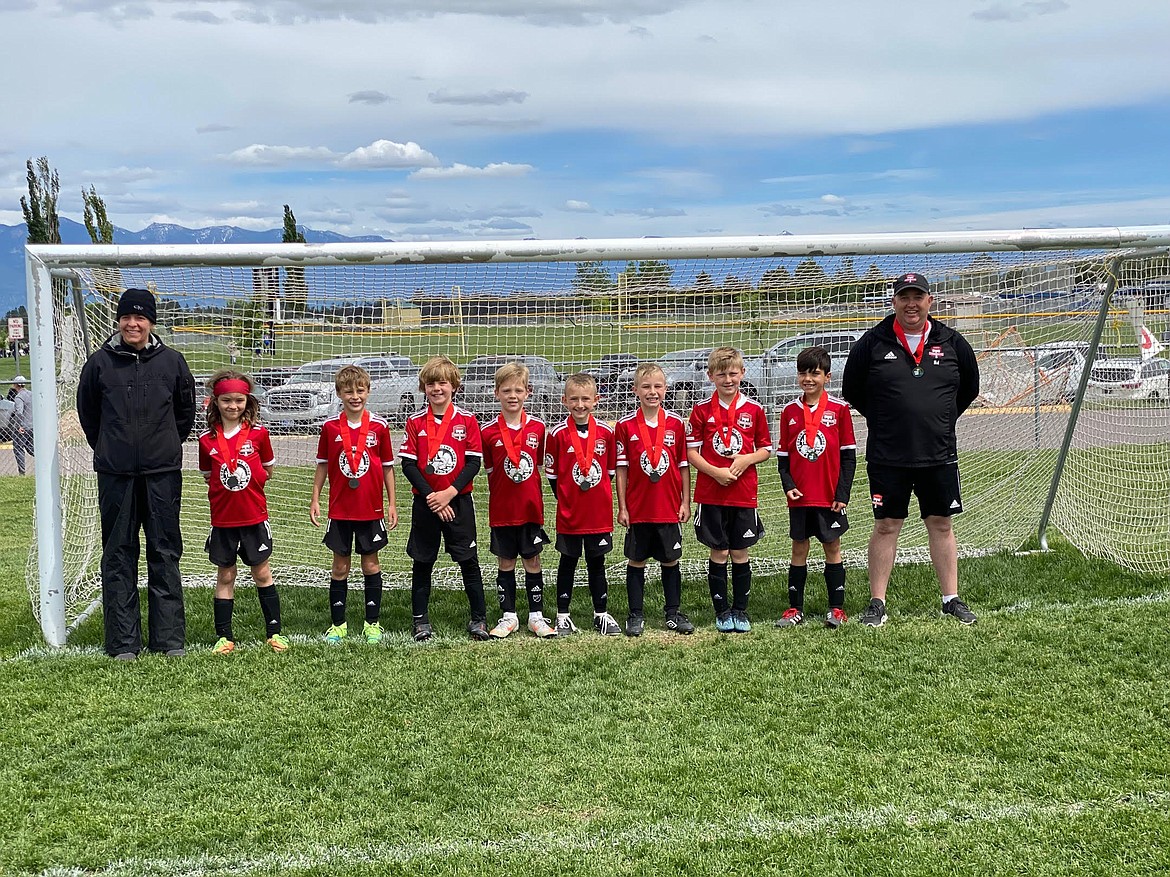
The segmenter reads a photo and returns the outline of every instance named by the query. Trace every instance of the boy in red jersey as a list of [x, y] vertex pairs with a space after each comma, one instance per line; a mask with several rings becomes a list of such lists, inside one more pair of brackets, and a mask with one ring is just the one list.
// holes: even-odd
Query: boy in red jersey
[[660, 562], [665, 601], [666, 628], [683, 634], [693, 633], [694, 626], [681, 610], [681, 523], [690, 519], [690, 475], [685, 438], [686, 426], [678, 415], [663, 408], [662, 403], [666, 393], [666, 377], [661, 367], [653, 363], [642, 363], [635, 370], [633, 389], [640, 406], [637, 410], [619, 420], [616, 426], [618, 523], [627, 528], [624, 550], [627, 560], [626, 581], [629, 609], [625, 630], [626, 636], [640, 636], [644, 628], [644, 591], [646, 562], [652, 558]]
[[400, 451], [403, 473], [412, 487], [413, 499], [407, 553], [412, 559], [412, 637], [420, 643], [434, 636], [428, 613], [433, 571], [441, 541], [452, 559], [459, 565], [470, 609], [467, 633], [475, 640], [489, 639], [481, 569], [478, 560], [472, 483], [482, 464], [481, 432], [475, 415], [455, 405], [452, 398], [461, 385], [461, 376], [455, 364], [444, 355], [430, 358], [420, 370], [418, 384], [427, 401], [427, 406], [407, 419], [405, 437]]
[[556, 526], [557, 534], [556, 547], [561, 556], [557, 573], [557, 613], [556, 632], [559, 637], [578, 632], [570, 616], [570, 606], [577, 563], [583, 554], [586, 560], [588, 584], [594, 611], [594, 629], [603, 635], [616, 636], [621, 634], [621, 628], [607, 610], [608, 598], [604, 556], [612, 550], [613, 524], [613, 496], [611, 480], [615, 475], [616, 453], [613, 430], [607, 424], [597, 422], [592, 413], [599, 402], [595, 377], [579, 372], [566, 380], [562, 403], [569, 410], [569, 417], [550, 431], [546, 442], [545, 469], [557, 501]]
[[788, 502], [792, 551], [788, 576], [789, 607], [775, 625], [783, 629], [804, 622], [804, 595], [810, 539], [814, 535], [822, 544], [825, 555], [824, 575], [828, 591], [829, 608], [824, 624], [833, 630], [848, 620], [844, 611], [845, 575], [839, 539], [849, 527], [846, 512], [856, 467], [856, 445], [850, 408], [844, 400], [829, 395], [825, 389], [830, 377], [831, 357], [822, 347], [810, 347], [797, 354], [796, 365], [802, 397], [791, 401], [781, 410], [778, 432], [778, 469]]
[[524, 405], [531, 392], [529, 369], [517, 360], [500, 366], [495, 375], [495, 395], [501, 406], [501, 414], [482, 429], [483, 453], [489, 488], [489, 523], [491, 530], [491, 551], [498, 559], [497, 589], [502, 615], [500, 622], [489, 632], [492, 637], [502, 639], [516, 631], [519, 625], [516, 609], [516, 561], [519, 556], [523, 563], [528, 604], [528, 629], [542, 639], [557, 635], [543, 614], [543, 585], [540, 554], [549, 538], [544, 529], [543, 491], [538, 469], [542, 457], [546, 431], [544, 422], [527, 414]]
[[[341, 412], [321, 425], [309, 514], [313, 526], [320, 527], [320, 496], [328, 476], [329, 495], [327, 527], [323, 542], [333, 553], [329, 591], [331, 625], [326, 632], [326, 641], [337, 644], [347, 637], [346, 608], [352, 549], [357, 546], [364, 578], [365, 618], [363, 633], [368, 644], [380, 643], [384, 632], [379, 621], [383, 587], [378, 551], [387, 544], [387, 530], [398, 526], [393, 473], [394, 455], [388, 422], [366, 410], [371, 376], [359, 366], [344, 366], [335, 377], [336, 392], [343, 404]], [[383, 492], [388, 500], [388, 509], [383, 503]]]
[[208, 429], [199, 435], [199, 468], [208, 485], [212, 527], [204, 548], [217, 568], [213, 613], [217, 641], [212, 650], [216, 655], [229, 656], [236, 650], [232, 622], [238, 557], [249, 565], [265, 621], [267, 643], [277, 653], [289, 650], [289, 641], [281, 632], [280, 605], [269, 562], [273, 544], [264, 487], [274, 468], [275, 459], [269, 434], [258, 422], [259, 408], [252, 379], [234, 370], [220, 370], [207, 381], [210, 399], [206, 414]]
[[[716, 615], [716, 627], [721, 633], [750, 632], [751, 624], [747, 611], [751, 580], [749, 549], [763, 536], [764, 528], [757, 511], [758, 474], [755, 467], [771, 455], [772, 449], [766, 414], [756, 401], [738, 394], [744, 373], [742, 354], [733, 347], [720, 347], [709, 354], [707, 375], [717, 388], [711, 399], [696, 404], [689, 417], [687, 439], [689, 464], [700, 473], [696, 477], [694, 527], [698, 541], [711, 549], [708, 576], [709, 588]], [[729, 606], [727, 598], [727, 559], [731, 555], [733, 600]]]

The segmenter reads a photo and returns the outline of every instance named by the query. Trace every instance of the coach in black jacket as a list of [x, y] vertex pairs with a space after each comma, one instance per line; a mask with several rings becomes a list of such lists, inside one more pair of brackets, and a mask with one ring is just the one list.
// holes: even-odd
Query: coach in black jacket
[[120, 298], [117, 311], [119, 330], [91, 355], [82, 369], [77, 394], [78, 420], [94, 453], [102, 531], [102, 590], [106, 653], [120, 660], [135, 660], [142, 647], [138, 587], [139, 529], [144, 530], [146, 543], [149, 649], [172, 656], [185, 655], [185, 616], [178, 563], [183, 550], [179, 519], [182, 478], [182, 444], [190, 434], [195, 418], [194, 381], [182, 353], [166, 346], [152, 331], [157, 318], [154, 295], [145, 289], [127, 289]]
[[978, 619], [958, 597], [957, 547], [950, 517], [962, 511], [956, 435], [957, 420], [979, 393], [978, 363], [970, 345], [959, 332], [929, 317], [932, 300], [927, 279], [913, 272], [896, 279], [893, 289], [893, 314], [866, 332], [850, 351], [843, 373], [842, 394], [867, 421], [866, 458], [875, 522], [867, 553], [871, 600], [859, 621], [875, 628], [887, 621], [885, 595], [895, 559], [899, 533], [908, 514], [910, 493], [915, 493], [928, 534], [930, 555], [939, 579], [944, 614], [971, 625]]

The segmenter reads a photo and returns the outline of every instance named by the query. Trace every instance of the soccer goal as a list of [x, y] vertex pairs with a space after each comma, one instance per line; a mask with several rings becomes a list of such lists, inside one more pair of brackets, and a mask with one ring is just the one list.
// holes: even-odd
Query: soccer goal
[[[1053, 528], [1082, 550], [1146, 572], [1170, 569], [1170, 362], [1154, 348], [1168, 328], [1170, 226], [928, 234], [250, 246], [29, 246], [27, 260], [36, 425], [36, 541], [27, 568], [31, 598], [49, 644], [60, 644], [100, 600], [100, 529], [92, 458], [77, 423], [74, 394], [85, 357], [113, 333], [116, 297], [127, 287], [147, 288], [158, 296], [158, 334], [185, 355], [198, 381], [229, 364], [253, 375], [264, 389], [262, 416], [273, 432], [278, 468], [268, 490], [275, 542], [274, 567], [280, 585], [325, 585], [330, 558], [307, 513], [318, 425], [337, 410], [331, 377], [342, 363], [359, 362], [372, 374], [371, 408], [397, 426], [420, 402], [416, 370], [431, 354], [449, 354], [464, 370], [463, 403], [486, 420], [496, 415], [490, 379], [502, 358], [525, 357], [533, 374], [532, 412], [558, 421], [563, 378], [577, 370], [594, 373], [604, 398], [598, 415], [613, 418], [632, 407], [630, 376], [637, 361], [657, 360], [669, 375], [669, 405], [683, 413], [713, 391], [704, 374], [707, 351], [732, 344], [746, 355], [745, 388], [773, 413], [796, 393], [794, 355], [814, 343], [829, 348], [838, 380], [850, 342], [889, 312], [891, 279], [907, 271], [921, 272], [933, 283], [934, 315], [960, 329], [974, 345], [982, 367], [982, 395], [960, 422], [959, 441], [966, 511], [955, 527], [964, 556], [1043, 544]], [[210, 522], [193, 439], [187, 446], [183, 507], [184, 579], [191, 586], [211, 585], [215, 573], [201, 549]], [[762, 471], [760, 505], [768, 536], [752, 555], [760, 574], [776, 573], [788, 565], [787, 515], [779, 478], [768, 463]], [[863, 565], [870, 521], [864, 467], [859, 467], [845, 552], [849, 565]], [[405, 522], [381, 555], [388, 587], [409, 583]], [[926, 531], [912, 519], [901, 540], [899, 563], [927, 560]], [[690, 539], [684, 555], [684, 576], [700, 582], [706, 553]], [[400, 509], [408, 509], [408, 486], [399, 480]], [[480, 502], [480, 526], [487, 534], [486, 506]], [[1141, 327], [1155, 344], [1138, 347]]]

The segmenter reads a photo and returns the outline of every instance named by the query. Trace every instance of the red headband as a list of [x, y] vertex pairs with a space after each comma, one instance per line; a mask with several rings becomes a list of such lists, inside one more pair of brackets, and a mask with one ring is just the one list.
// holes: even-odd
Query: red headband
[[245, 395], [250, 395], [250, 387], [248, 381], [241, 379], [222, 379], [215, 383], [213, 389], [213, 395], [218, 396], [230, 393], [239, 393]]

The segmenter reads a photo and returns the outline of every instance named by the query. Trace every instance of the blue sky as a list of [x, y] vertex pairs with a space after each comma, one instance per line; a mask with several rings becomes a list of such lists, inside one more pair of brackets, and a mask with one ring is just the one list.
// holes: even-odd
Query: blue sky
[[[1170, 222], [1170, 183], [1164, 149], [1170, 134], [1170, 14], [1163, 0], [1027, 0], [777, 3], [701, 0], [0, 0], [0, 27], [6, 35], [0, 138], [0, 223], [19, 223], [25, 159], [47, 154], [62, 176], [61, 212], [80, 219], [80, 189], [95, 184], [117, 225], [136, 230], [152, 222], [274, 228], [288, 202], [303, 224], [348, 234], [379, 234], [399, 240], [894, 231], [1156, 224]], [[24, 84], [29, 70], [38, 70], [37, 88]]]

